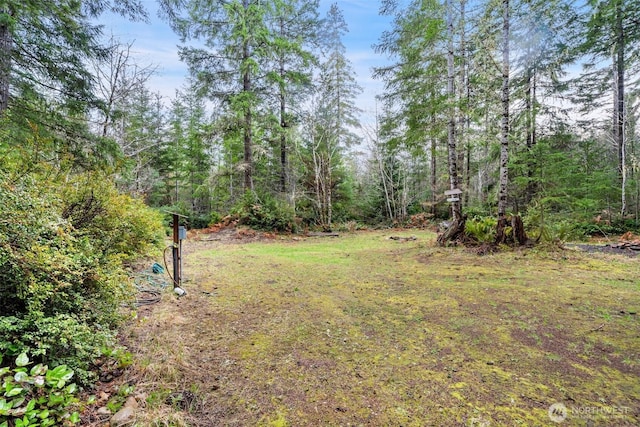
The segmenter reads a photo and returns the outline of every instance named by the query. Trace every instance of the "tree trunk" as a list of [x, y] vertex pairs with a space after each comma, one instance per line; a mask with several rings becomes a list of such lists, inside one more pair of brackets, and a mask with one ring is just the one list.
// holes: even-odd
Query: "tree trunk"
[[466, 31], [466, 0], [461, 0], [461, 49], [463, 72], [463, 97], [465, 106], [462, 126], [466, 141], [465, 147], [466, 151], [465, 165], [464, 170], [464, 205], [468, 205], [470, 199], [471, 189], [471, 167], [472, 145], [470, 135], [471, 120], [470, 115], [471, 94], [470, 69], [469, 59], [467, 54]]
[[533, 149], [536, 143], [536, 69], [529, 63], [526, 76], [526, 88], [527, 92], [525, 98], [526, 122], [526, 144], [528, 160], [527, 161], [527, 183], [525, 195], [525, 201], [527, 205], [532, 201], [535, 196], [537, 186], [534, 182], [534, 175], [535, 163], [533, 159]]
[[380, 148], [378, 147], [375, 154], [377, 158], [380, 175], [381, 182], [382, 182], [385, 200], [385, 205], [387, 213], [389, 219], [393, 220], [393, 211], [391, 207], [391, 200], [388, 187], [387, 180], [387, 175], [383, 161], [382, 154]]
[[318, 215], [321, 225], [325, 224], [324, 223], [323, 214], [323, 200], [321, 190], [321, 165], [320, 161], [319, 154], [315, 145], [314, 144], [312, 155], [313, 153], [314, 171], [314, 181], [316, 204]]
[[618, 172], [621, 183], [621, 215], [624, 216], [626, 212], [626, 170], [625, 166], [626, 162], [625, 143], [625, 113], [624, 108], [625, 86], [625, 55], [625, 37], [622, 19], [622, 2], [617, 2], [616, 7], [616, 37], [614, 59], [615, 84], [616, 84], [614, 107], [614, 115], [613, 119], [614, 125], [614, 138], [617, 146], [618, 156]]
[[445, 246], [449, 242], [453, 242], [459, 238], [463, 234], [465, 229], [466, 215], [461, 217], [458, 221], [454, 221], [443, 233], [438, 236], [437, 241], [438, 246]]
[[[465, 124], [467, 120], [468, 114], [467, 107], [464, 102], [467, 88], [467, 74], [468, 76], [467, 66], [465, 20], [465, 16], [466, 0], [460, 0], [460, 19], [458, 26], [460, 29], [460, 43], [459, 52], [460, 58], [458, 98], [462, 106], [458, 107], [457, 134], [458, 158], [457, 164], [458, 168], [458, 178], [459, 184], [466, 183], [466, 164], [465, 160], [467, 153], [465, 141], [467, 137]], [[465, 196], [468, 196], [468, 191], [465, 191]]]
[[[281, 54], [279, 61], [280, 61], [279, 67], [280, 81], [280, 125], [281, 129], [280, 142], [280, 161], [281, 165], [280, 176], [280, 190], [284, 195], [287, 190], [287, 137], [286, 132], [287, 132], [286, 109], [285, 76], [285, 63], [284, 54]], [[284, 23], [283, 18], [280, 18], [280, 36], [284, 39]]]
[[[431, 136], [430, 149], [430, 177], [431, 199], [431, 214], [435, 217], [437, 213], [437, 148], [437, 136]], [[431, 115], [431, 121], [435, 128], [435, 115]]]
[[513, 215], [512, 220], [512, 228], [514, 239], [520, 246], [526, 245], [529, 241], [528, 237], [524, 228], [524, 225], [521, 218], [517, 215]]
[[[244, 120], [244, 171], [244, 191], [253, 191], [253, 167], [252, 150], [253, 146], [252, 139], [252, 110], [251, 105], [245, 105]], [[243, 72], [243, 92], [248, 95], [251, 90], [251, 78], [248, 70]], [[246, 61], [249, 57], [249, 48], [246, 42], [244, 46], [243, 59]], [[244, 102], [250, 102], [247, 98]]]
[[[453, 23], [452, 8], [451, 4], [447, 2], [448, 51], [447, 60], [448, 76], [447, 89], [450, 105], [449, 110], [448, 133], [448, 155], [450, 186], [451, 190], [457, 189], [459, 184], [458, 181], [457, 154], [456, 145], [456, 129], [455, 125], [456, 119], [455, 96], [454, 80], [455, 80], [453, 41]], [[462, 217], [460, 200], [451, 202], [453, 219], [454, 223], [458, 223]]]
[[509, 120], [509, 76], [510, 70], [509, 57], [509, 27], [510, 23], [509, 8], [509, 0], [503, 0], [503, 43], [502, 52], [503, 56], [502, 73], [502, 87], [501, 94], [502, 110], [500, 160], [499, 183], [498, 206], [498, 219], [496, 237], [496, 243], [504, 243], [506, 239], [505, 233], [505, 229], [507, 225], [506, 215], [507, 203], [508, 179], [509, 133], [510, 129]]
[[[0, 26], [0, 116], [7, 109], [9, 104], [10, 80], [12, 65], [13, 35], [7, 21], [9, 20], [3, 20], [3, 22]], [[13, 15], [12, 11], [8, 6], [4, 6], [0, 13], [0, 14], [12, 16]]]
[[[458, 188], [458, 172], [457, 163], [458, 157], [456, 147], [456, 115], [455, 98], [456, 96], [454, 84], [455, 79], [453, 41], [453, 21], [452, 6], [449, 0], [446, 2], [447, 16], [448, 41], [447, 48], [447, 92], [449, 100], [448, 125], [448, 166], [450, 186], [451, 190]], [[437, 245], [444, 246], [449, 242], [455, 240], [464, 233], [465, 221], [461, 211], [461, 203], [458, 195], [452, 196], [459, 199], [451, 202], [451, 208], [453, 220], [451, 225], [441, 234], [437, 237]]]
[[437, 138], [432, 136], [431, 139], [431, 143], [430, 174], [431, 200], [431, 213], [435, 216], [437, 212], [437, 171], [436, 144]]
[[332, 154], [328, 153], [327, 158], [327, 171], [326, 194], [327, 220], [327, 231], [331, 231], [332, 223], [332, 216], [333, 212], [332, 205], [332, 187], [333, 183], [332, 178], [332, 166], [331, 155]]

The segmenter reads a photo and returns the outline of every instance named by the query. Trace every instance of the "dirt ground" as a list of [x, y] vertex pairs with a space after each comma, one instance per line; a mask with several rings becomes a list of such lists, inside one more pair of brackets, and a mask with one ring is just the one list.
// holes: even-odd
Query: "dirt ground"
[[[425, 425], [450, 426], [554, 425], [549, 412], [553, 405], [564, 405], [564, 425], [640, 425], [640, 267], [636, 258], [570, 249], [511, 251], [481, 257], [461, 248], [435, 248], [433, 232], [410, 230], [350, 233], [334, 237], [295, 237], [258, 233], [248, 230], [224, 229], [211, 233], [192, 233], [184, 245], [185, 296], [179, 298], [166, 290], [160, 303], [140, 308], [122, 337], [133, 355], [133, 364], [119, 375], [104, 382], [102, 389], [115, 396], [126, 385], [145, 400], [138, 412], [136, 425], [145, 426], [421, 426]], [[92, 416], [86, 425], [103, 425], [107, 417]]]

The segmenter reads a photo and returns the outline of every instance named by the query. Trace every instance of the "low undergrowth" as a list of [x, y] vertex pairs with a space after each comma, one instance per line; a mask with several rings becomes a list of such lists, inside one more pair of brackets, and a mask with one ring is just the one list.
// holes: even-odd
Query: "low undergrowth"
[[[266, 242], [227, 245], [214, 241], [185, 241], [186, 297], [167, 299], [150, 312], [142, 312], [128, 339], [134, 343], [135, 369], [131, 372], [149, 396], [147, 405], [138, 418], [138, 425], [234, 425], [311, 426], [365, 425], [388, 426], [461, 425], [552, 425], [548, 409], [555, 404], [564, 405], [568, 425], [638, 425], [640, 421], [640, 335], [640, 269], [636, 259], [570, 251], [534, 249], [509, 251], [480, 257], [462, 248], [436, 248], [432, 232], [362, 232], [333, 238], [283, 239]], [[416, 238], [390, 240], [391, 235]]]
[[[122, 306], [133, 302], [135, 289], [128, 275], [127, 265], [139, 257], [157, 248], [162, 242], [162, 229], [159, 215], [148, 208], [140, 201], [119, 193], [115, 187], [98, 174], [57, 175], [44, 173], [0, 172], [0, 317], [0, 372], [13, 368], [10, 362], [20, 355], [27, 355], [34, 364], [49, 367], [48, 375], [63, 366], [69, 369], [79, 386], [91, 387], [97, 378], [94, 362], [117, 345], [116, 335], [118, 326], [128, 312]], [[14, 397], [10, 413], [2, 403], [2, 397], [19, 391], [17, 387], [0, 395], [0, 417], [8, 416], [8, 425], [38, 425], [30, 419], [19, 424], [19, 413], [23, 408]], [[20, 396], [26, 406], [42, 396], [28, 393]]]

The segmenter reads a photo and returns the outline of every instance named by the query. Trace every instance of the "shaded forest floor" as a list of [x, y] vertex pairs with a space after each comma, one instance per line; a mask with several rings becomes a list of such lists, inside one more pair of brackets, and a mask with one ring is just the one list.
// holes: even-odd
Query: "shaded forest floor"
[[559, 402], [569, 408], [565, 425], [640, 425], [640, 260], [618, 255], [565, 250], [547, 251], [535, 249], [499, 253], [480, 257], [462, 248], [435, 248], [435, 234], [425, 231], [360, 232], [333, 238], [296, 238], [223, 232], [190, 237], [185, 243], [184, 273], [188, 295], [179, 299], [167, 291], [161, 303], [141, 309], [124, 338], [132, 350], [135, 362], [118, 381], [134, 383], [137, 391], [146, 395], [146, 405], [138, 411], [138, 425], [243, 426], [339, 426], [356, 425], [386, 426], [551, 425], [549, 406]]

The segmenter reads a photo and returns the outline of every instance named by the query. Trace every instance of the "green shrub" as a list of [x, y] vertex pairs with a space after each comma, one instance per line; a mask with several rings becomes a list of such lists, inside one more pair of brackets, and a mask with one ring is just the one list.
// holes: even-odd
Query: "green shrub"
[[22, 352], [28, 352], [39, 361], [55, 365], [66, 364], [76, 371], [78, 381], [82, 384], [90, 384], [96, 379], [96, 375], [92, 372], [93, 362], [102, 356], [105, 348], [112, 348], [116, 346], [115, 331], [100, 324], [84, 322], [71, 315], [61, 314], [50, 316], [38, 316], [33, 314], [23, 318], [8, 316], [0, 318], [0, 335], [3, 339], [0, 343], [0, 351], [8, 355], [15, 355]]
[[183, 216], [180, 221], [180, 225], [184, 225], [189, 229], [202, 229], [218, 223], [222, 220], [222, 216], [218, 212], [214, 211], [207, 213], [195, 213], [188, 210], [184, 204], [181, 203], [176, 205], [164, 206], [157, 208], [163, 220], [163, 224], [167, 229], [171, 229], [172, 219], [172, 213], [176, 213]]
[[209, 226], [217, 224], [221, 222], [223, 217], [220, 213], [214, 211], [210, 213], [209, 217], [208, 222], [205, 226]]
[[493, 216], [489, 209], [481, 206], [468, 206], [464, 208], [464, 212], [468, 218], [473, 219], [480, 219]]
[[45, 427], [49, 426], [75, 424], [80, 420], [78, 413], [69, 411], [72, 405], [78, 401], [74, 396], [77, 389], [76, 385], [68, 382], [75, 374], [69, 367], [62, 365], [50, 370], [46, 365], [36, 364], [29, 369], [28, 366], [32, 364], [26, 353], [22, 353], [17, 356], [12, 366], [4, 366], [2, 362], [3, 358], [0, 352], [0, 417], [0, 427], [14, 426], [19, 427], [34, 426]]
[[584, 237], [584, 234], [577, 230], [575, 221], [566, 217], [566, 215], [550, 214], [542, 215], [539, 208], [535, 209], [530, 209], [523, 217], [523, 222], [527, 225], [530, 237], [543, 242], [561, 242], [573, 240], [578, 240]]
[[27, 176], [12, 181], [0, 174], [0, 252], [0, 351], [10, 354], [27, 351], [40, 362], [55, 366], [65, 364], [74, 369], [80, 382], [89, 383], [95, 378], [90, 372], [91, 364], [100, 354], [101, 348], [114, 345], [114, 328], [122, 318], [121, 305], [133, 298], [134, 290], [123, 264], [153, 248], [161, 240], [161, 223], [158, 215], [134, 199], [118, 194], [108, 180], [77, 177], [60, 184]]
[[582, 236], [602, 236], [606, 237], [612, 235], [620, 235], [630, 231], [636, 233], [640, 230], [640, 228], [634, 220], [627, 219], [623, 220], [612, 221], [611, 223], [603, 222], [598, 223], [592, 222], [579, 222], [575, 224], [575, 229], [576, 233]]
[[261, 200], [256, 193], [248, 191], [238, 205], [233, 209], [233, 214], [237, 216], [241, 225], [246, 225], [254, 229], [272, 231], [291, 232], [295, 231], [295, 214], [293, 209], [286, 203], [279, 201], [268, 195], [263, 196]]
[[128, 195], [118, 193], [114, 185], [109, 184], [108, 177], [95, 176], [91, 174], [77, 177], [71, 184], [64, 187], [61, 196], [66, 201], [62, 214], [64, 218], [68, 219], [80, 236], [88, 237], [97, 252], [107, 257], [112, 256], [122, 257], [126, 260], [132, 260], [160, 246], [163, 240], [162, 231], [162, 215], [156, 211], [149, 208], [140, 200], [135, 199]]

